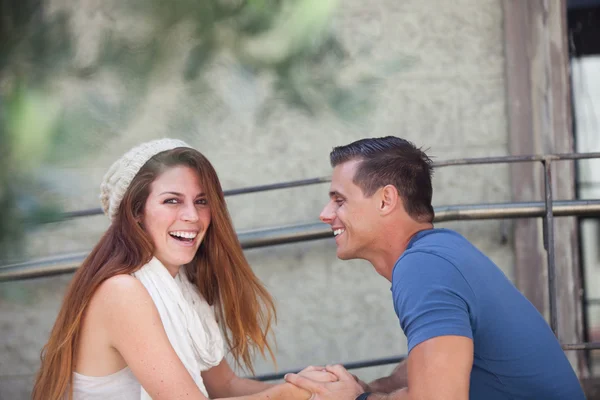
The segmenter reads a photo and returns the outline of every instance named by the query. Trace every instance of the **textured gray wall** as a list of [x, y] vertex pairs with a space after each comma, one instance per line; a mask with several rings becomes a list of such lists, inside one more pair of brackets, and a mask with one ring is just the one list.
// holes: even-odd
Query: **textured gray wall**
[[[241, 80], [227, 57], [219, 58], [209, 69], [212, 96], [197, 96], [184, 84], [178, 74], [157, 76], [133, 123], [118, 127], [123, 134], [111, 136], [82, 156], [55, 166], [56, 184], [65, 193], [64, 206], [71, 210], [98, 206], [98, 186], [104, 172], [115, 158], [140, 141], [166, 136], [181, 137], [197, 147], [214, 163], [225, 189], [329, 175], [328, 154], [332, 147], [367, 136], [399, 135], [425, 147], [438, 160], [454, 158], [507, 154], [501, 0], [404, 0], [386, 0], [370, 4], [357, 0], [344, 1], [333, 24], [352, 59], [339, 73], [351, 76], [359, 71], [374, 71], [381, 79], [371, 100], [375, 109], [353, 122], [341, 121], [329, 113], [311, 116], [278, 102], [269, 106], [269, 113], [260, 124], [255, 120], [261, 100], [269, 90], [268, 79]], [[314, 364], [354, 361], [403, 354], [407, 348], [391, 304], [390, 283], [376, 274], [368, 263], [358, 261], [342, 262], [336, 259], [333, 240], [323, 240], [247, 251], [249, 262], [274, 296], [280, 319], [275, 331], [278, 344], [277, 356], [279, 371]], [[0, 399], [26, 399], [39, 361], [39, 352], [48, 335], [70, 276], [0, 284]], [[233, 197], [227, 199], [236, 228], [242, 230], [316, 221], [327, 198], [327, 184], [309, 187]], [[435, 172], [434, 205], [510, 201], [508, 168], [496, 166], [448, 167]], [[95, 217], [48, 226], [30, 236], [26, 247], [30, 257], [89, 250], [107, 226], [105, 217]], [[496, 221], [443, 224], [461, 231], [512, 276], [512, 254], [511, 246], [501, 239], [510, 232], [509, 226]], [[118, 107], [128, 93], [108, 72], [83, 82], [65, 74], [52, 89], [67, 105], [79, 103], [89, 91], [104, 94], [106, 101]], [[83, 35], [76, 54], [84, 61], [94, 57], [94, 33], [103, 26], [98, 14], [80, 12], [78, 25], [93, 32]], [[401, 55], [415, 62], [389, 74], [380, 72]], [[367, 381], [391, 370], [392, 366], [356, 371]], [[272, 372], [274, 368], [271, 363], [258, 360], [258, 373]], [[183, 61], [174, 50], [170, 68], [177, 68]], [[54, 1], [57, 8], [68, 1]], [[185, 28], [176, 34], [186, 36]]]

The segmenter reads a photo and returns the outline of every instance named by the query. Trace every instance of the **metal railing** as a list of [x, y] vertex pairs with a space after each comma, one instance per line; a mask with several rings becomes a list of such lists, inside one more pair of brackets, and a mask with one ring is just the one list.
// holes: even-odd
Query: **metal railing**
[[[569, 216], [600, 216], [600, 200], [582, 200], [554, 201], [552, 186], [552, 165], [555, 161], [600, 158], [600, 153], [567, 153], [561, 154], [513, 156], [477, 158], [465, 158], [434, 163], [434, 167], [459, 166], [481, 164], [540, 162], [544, 168], [544, 200], [537, 202], [461, 205], [439, 207], [435, 209], [436, 216], [434, 222], [493, 219], [522, 218], [543, 218], [544, 247], [547, 252], [550, 326], [557, 335], [557, 305], [556, 272], [554, 249], [554, 217]], [[329, 225], [321, 223], [270, 228], [238, 233], [242, 248], [247, 249], [326, 238], [333, 236]], [[0, 281], [34, 278], [74, 272], [85, 257], [87, 253], [77, 253], [51, 257], [0, 267]], [[330, 181], [329, 176], [230, 190], [224, 193], [229, 196], [325, 183]], [[393, 357], [348, 363], [344, 364], [347, 369], [355, 369], [396, 363], [407, 357], [402, 355]], [[564, 351], [600, 349], [600, 343], [577, 343], [573, 344], [561, 344]], [[61, 220], [102, 214], [101, 210], [97, 208], [66, 213], [62, 215]], [[296, 370], [258, 376], [254, 378], [261, 380], [271, 380], [282, 379], [285, 374]]]
[[[452, 221], [521, 218], [544, 217], [545, 213], [545, 202], [519, 202], [513, 203], [478, 204], [435, 207], [435, 223]], [[244, 249], [250, 249], [334, 237], [329, 225], [319, 222], [315, 223], [271, 228], [242, 232], [237, 235]], [[0, 267], [0, 281], [19, 280], [50, 276], [71, 273], [75, 271], [87, 256], [88, 252], [79, 252], [32, 260], [21, 263], [7, 265]], [[600, 200], [586, 200], [555, 201], [552, 206], [554, 216], [600, 216]]]

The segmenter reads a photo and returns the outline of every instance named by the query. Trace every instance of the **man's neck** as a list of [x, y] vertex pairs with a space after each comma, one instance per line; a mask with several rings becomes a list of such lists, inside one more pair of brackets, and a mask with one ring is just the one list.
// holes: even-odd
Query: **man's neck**
[[411, 240], [418, 232], [433, 228], [432, 223], [413, 223], [406, 229], [393, 229], [393, 227], [382, 232], [381, 240], [377, 250], [369, 257], [365, 257], [373, 266], [378, 273], [391, 282], [393, 269], [397, 261], [407, 248]]

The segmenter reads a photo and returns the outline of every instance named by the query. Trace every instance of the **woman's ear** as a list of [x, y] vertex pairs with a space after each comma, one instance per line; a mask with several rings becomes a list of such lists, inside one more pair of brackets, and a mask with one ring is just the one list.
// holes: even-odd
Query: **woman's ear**
[[143, 215], [140, 213], [136, 215], [134, 215], [134, 218], [138, 225], [143, 228]]

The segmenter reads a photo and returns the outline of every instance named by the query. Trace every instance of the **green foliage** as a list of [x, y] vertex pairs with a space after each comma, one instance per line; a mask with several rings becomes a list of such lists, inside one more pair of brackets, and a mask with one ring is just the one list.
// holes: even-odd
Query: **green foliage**
[[[333, 113], [344, 120], [357, 119], [369, 112], [378, 77], [364, 75], [349, 83], [340, 83], [340, 69], [348, 60], [348, 55], [330, 27], [330, 21], [341, 2], [335, 0], [108, 0], [101, 5], [103, 11], [114, 24], [103, 27], [98, 53], [86, 64], [76, 63], [77, 35], [73, 30], [76, 7], [84, 7], [75, 0], [67, 8], [44, 12], [44, 0], [0, 0], [0, 99], [2, 106], [0, 125], [0, 260], [16, 253], [27, 229], [57, 217], [58, 208], [52, 204], [52, 188], [45, 182], [41, 173], [47, 165], [61, 162], [68, 151], [68, 158], [85, 157], [91, 149], [96, 149], [112, 135], [117, 135], [133, 121], [152, 84], [164, 74], [175, 51], [184, 51], [185, 62], [180, 71], [166, 71], [180, 75], [192, 95], [206, 96], [210, 89], [204, 73], [218, 56], [226, 55], [236, 63], [235, 71], [246, 81], [268, 75], [273, 85], [270, 95], [256, 114], [257, 118], [265, 117], [272, 101], [281, 101], [312, 114]], [[97, 74], [110, 74], [126, 88], [127, 98], [111, 102], [92, 88], [67, 108], [53, 92], [56, 83], [66, 76], [91, 82]], [[173, 44], [172, 34], [183, 26], [190, 28], [183, 43]]]

